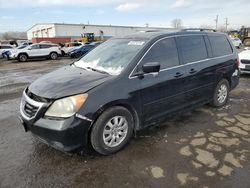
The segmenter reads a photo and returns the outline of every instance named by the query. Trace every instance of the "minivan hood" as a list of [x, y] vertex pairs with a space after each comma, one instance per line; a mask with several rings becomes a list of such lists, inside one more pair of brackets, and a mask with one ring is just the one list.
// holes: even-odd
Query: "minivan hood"
[[29, 91], [38, 96], [43, 97], [49, 99], [56, 99], [77, 94], [84, 93], [106, 81], [112, 77], [111, 75], [104, 74], [83, 69], [72, 66], [74, 65], [69, 65], [54, 71], [50, 73], [43, 76], [32, 83], [29, 87]]

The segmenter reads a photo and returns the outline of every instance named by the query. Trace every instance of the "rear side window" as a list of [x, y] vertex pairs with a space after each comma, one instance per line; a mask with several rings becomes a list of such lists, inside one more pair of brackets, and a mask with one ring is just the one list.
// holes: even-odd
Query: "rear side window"
[[89, 49], [91, 49], [95, 46], [90, 45], [86, 45], [82, 48]]
[[232, 54], [232, 48], [228, 40], [227, 41], [227, 37], [223, 35], [220, 36], [216, 35], [218, 36], [214, 36], [210, 35], [212, 36], [208, 36], [210, 41], [214, 57], [222, 56]]
[[183, 62], [184, 64], [202, 60], [206, 59], [208, 56], [206, 47], [204, 39], [202, 35], [196, 35], [194, 36], [189, 36], [177, 37], [178, 48], [183, 59]]
[[40, 47], [44, 49], [47, 48], [49, 48], [57, 46], [58, 45], [45, 44], [40, 44]]
[[154, 45], [148, 52], [144, 57], [142, 61], [142, 65], [149, 62], [156, 62], [160, 63], [161, 69], [164, 69], [176, 66], [180, 65], [179, 64], [178, 54], [176, 45], [175, 40], [174, 38], [167, 38], [169, 39], [165, 39], [161, 40]]
[[44, 49], [47, 48], [52, 47], [50, 45], [44, 44], [40, 44], [40, 48]]

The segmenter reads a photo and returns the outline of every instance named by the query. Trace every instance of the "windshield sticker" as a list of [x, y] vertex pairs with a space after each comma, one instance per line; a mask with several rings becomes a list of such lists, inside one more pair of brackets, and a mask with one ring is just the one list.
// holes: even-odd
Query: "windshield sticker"
[[146, 42], [142, 41], [131, 41], [127, 44], [130, 45], [136, 45], [141, 46]]

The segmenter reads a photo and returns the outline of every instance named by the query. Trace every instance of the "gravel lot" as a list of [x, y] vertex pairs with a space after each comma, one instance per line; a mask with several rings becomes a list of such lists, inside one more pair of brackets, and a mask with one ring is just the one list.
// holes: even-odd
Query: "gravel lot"
[[57, 68], [73, 62], [68, 58], [55, 61], [35, 61], [24, 63], [13, 63], [0, 60], [0, 162], [0, 187], [202, 187], [223, 187], [228, 188], [232, 187], [245, 188], [250, 188], [250, 76], [242, 76], [239, 85], [231, 94], [228, 104], [222, 108], [214, 109], [207, 105], [185, 114], [175, 119], [171, 119], [163, 124], [140, 131], [126, 148], [113, 156], [100, 156], [92, 152], [85, 153], [81, 156], [76, 154], [70, 155], [60, 152], [39, 142], [29, 133], [25, 133], [17, 117], [21, 93], [26, 86], [40, 76]]

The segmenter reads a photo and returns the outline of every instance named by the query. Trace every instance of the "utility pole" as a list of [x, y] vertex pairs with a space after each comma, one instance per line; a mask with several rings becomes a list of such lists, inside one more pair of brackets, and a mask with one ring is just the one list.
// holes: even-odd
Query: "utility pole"
[[216, 19], [214, 20], [216, 24], [215, 27], [216, 31], [218, 27], [218, 15], [216, 15]]
[[229, 24], [228, 21], [228, 18], [225, 18], [225, 22], [226, 30], [226, 32]]

